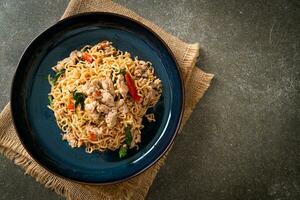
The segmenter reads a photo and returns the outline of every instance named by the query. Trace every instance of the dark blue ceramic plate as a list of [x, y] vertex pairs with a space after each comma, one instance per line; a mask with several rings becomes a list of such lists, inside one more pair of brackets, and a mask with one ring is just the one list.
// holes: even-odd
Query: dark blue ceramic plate
[[[158, 36], [138, 22], [119, 15], [104, 13], [88, 13], [79, 15], [63, 20], [46, 30], [31, 43], [24, 53], [20, 61], [13, 81], [11, 97], [11, 106], [14, 123], [20, 139], [27, 150], [34, 159], [44, 167], [55, 174], [79, 182], [101, 184], [117, 182], [135, 176], [151, 166], [163, 155], [170, 146], [177, 132], [181, 120], [183, 105], [183, 89], [180, 74], [175, 60], [171, 52]], [[60, 60], [68, 56], [72, 50], [79, 49], [87, 44], [95, 44], [102, 40], [112, 41], [114, 46], [123, 51], [127, 51], [140, 58], [152, 62], [156, 73], [162, 81], [163, 89], [163, 94], [156, 107], [151, 111], [155, 113], [157, 119], [156, 123], [148, 123], [144, 120], [145, 128], [142, 129], [142, 141], [139, 150], [130, 150], [128, 156], [120, 160], [117, 152], [108, 151], [103, 153], [95, 152], [88, 155], [83, 148], [75, 149], [70, 148], [66, 141], [62, 141], [60, 131], [56, 124], [53, 113], [47, 107], [48, 102], [47, 95], [51, 89], [46, 78], [48, 74], [53, 74], [51, 68]]]

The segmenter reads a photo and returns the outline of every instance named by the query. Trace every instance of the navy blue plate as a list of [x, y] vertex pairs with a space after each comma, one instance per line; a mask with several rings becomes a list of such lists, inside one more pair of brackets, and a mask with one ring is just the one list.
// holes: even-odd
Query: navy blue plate
[[[28, 47], [21, 58], [12, 84], [11, 101], [12, 116], [18, 135], [24, 146], [33, 158], [41, 165], [55, 174], [75, 181], [94, 184], [112, 183], [124, 180], [137, 175], [151, 166], [165, 153], [173, 141], [180, 124], [183, 110], [183, 89], [181, 77], [174, 56], [162, 40], [153, 32], [138, 22], [120, 15], [105, 13], [87, 13], [65, 19], [52, 26], [36, 38]], [[156, 73], [162, 81], [163, 89], [163, 94], [155, 108], [151, 110], [156, 116], [157, 121], [153, 123], [142, 122], [146, 126], [142, 130], [142, 141], [139, 150], [130, 150], [128, 156], [120, 160], [117, 152], [108, 151], [103, 153], [97, 152], [88, 155], [83, 148], [73, 149], [66, 142], [61, 139], [61, 132], [57, 126], [53, 113], [47, 107], [48, 102], [47, 95], [51, 89], [46, 78], [48, 74], [53, 74], [51, 68], [60, 60], [68, 56], [72, 50], [79, 49], [87, 44], [93, 45], [102, 40], [112, 41], [114, 46], [123, 51], [127, 51], [140, 58], [152, 62]]]

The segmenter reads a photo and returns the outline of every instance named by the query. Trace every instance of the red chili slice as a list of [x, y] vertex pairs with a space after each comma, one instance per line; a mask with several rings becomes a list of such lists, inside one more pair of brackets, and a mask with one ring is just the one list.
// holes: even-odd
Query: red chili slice
[[93, 141], [97, 141], [97, 135], [95, 133], [91, 132], [89, 132], [90, 134], [89, 135], [89, 139]]
[[74, 111], [75, 109], [75, 107], [73, 101], [69, 99], [68, 102], [67, 109], [71, 111]]
[[82, 56], [82, 59], [90, 63], [94, 62], [93, 61], [93, 57], [89, 54], [86, 52], [84, 52]]
[[125, 78], [128, 88], [130, 94], [136, 103], [137, 102], [139, 101], [141, 97], [139, 95], [138, 96], [137, 89], [133, 80], [128, 72], [126, 72], [125, 77]]

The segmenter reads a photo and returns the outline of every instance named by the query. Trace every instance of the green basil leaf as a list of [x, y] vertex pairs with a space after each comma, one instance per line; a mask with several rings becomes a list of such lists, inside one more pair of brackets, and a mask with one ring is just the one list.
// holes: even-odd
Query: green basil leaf
[[132, 137], [131, 128], [133, 127], [131, 125], [127, 125], [124, 130], [125, 132], [125, 144], [126, 142], [127, 146], [130, 146], [133, 138]]
[[55, 85], [58, 79], [61, 75], [65, 73], [65, 69], [60, 70], [59, 72], [57, 72], [53, 78], [49, 75], [48, 78], [50, 84]]
[[122, 74], [123, 76], [126, 72], [126, 68], [120, 69], [119, 67], [117, 70], [117, 74], [116, 72], [117, 75]]
[[126, 156], [127, 154], [127, 147], [121, 146], [119, 150], [119, 158], [122, 158]]
[[73, 94], [73, 98], [75, 101], [75, 109], [80, 103], [81, 109], [82, 110], [84, 110], [84, 102], [86, 97], [85, 96], [83, 93], [77, 92], [75, 91]]
[[52, 95], [48, 95], [49, 106], [50, 105], [51, 105], [53, 101], [53, 99]]

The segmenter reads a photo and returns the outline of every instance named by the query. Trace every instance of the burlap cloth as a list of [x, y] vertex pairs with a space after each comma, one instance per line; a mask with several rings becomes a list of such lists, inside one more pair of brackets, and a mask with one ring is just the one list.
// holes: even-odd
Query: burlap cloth
[[[150, 187], [160, 168], [163, 164], [166, 157], [165, 155], [155, 164], [143, 173], [127, 181], [117, 184], [100, 186], [80, 184], [69, 181], [58, 177], [47, 171], [36, 163], [28, 154], [20, 142], [16, 134], [12, 121], [9, 102], [0, 115], [0, 152], [20, 166], [25, 170], [25, 173], [33, 177], [46, 187], [52, 189], [57, 193], [64, 196], [68, 199], [84, 200], [109, 199], [144, 199]], [[193, 44], [186, 43], [166, 32], [154, 24], [131, 11], [109, 0], [71, 0], [62, 18], [83, 12], [98, 11], [112, 12], [128, 16], [141, 22], [153, 30], [163, 39], [173, 52], [179, 65], [186, 89], [185, 100], [185, 107], [181, 129], [186, 122], [195, 106], [207, 89], [214, 74], [209, 74], [204, 72], [195, 66], [196, 59], [199, 53], [199, 46], [197, 43]]]

